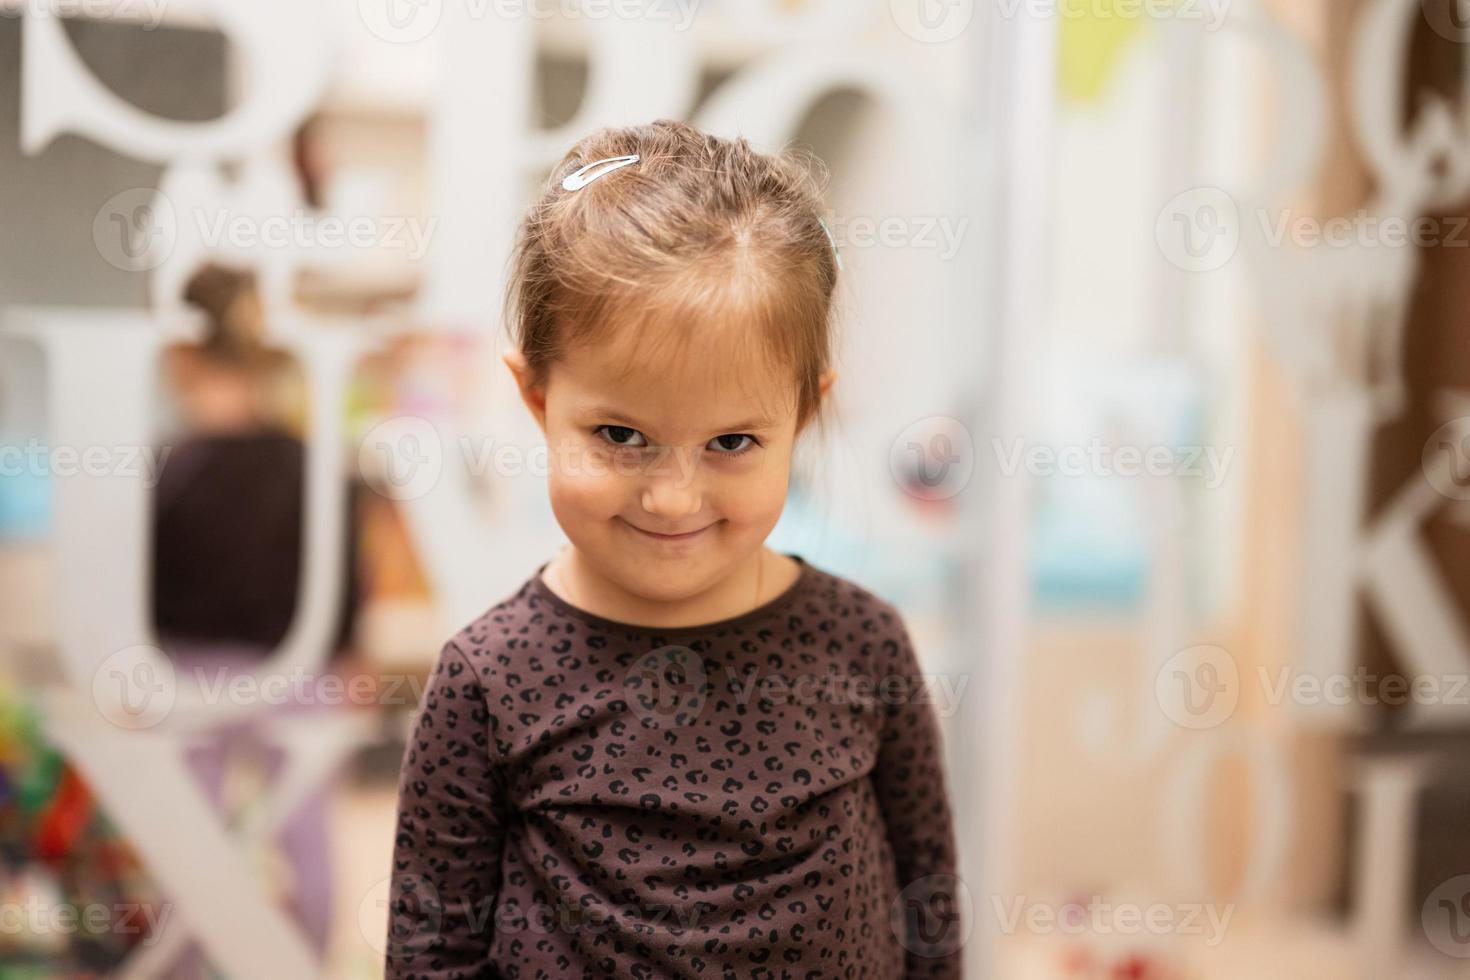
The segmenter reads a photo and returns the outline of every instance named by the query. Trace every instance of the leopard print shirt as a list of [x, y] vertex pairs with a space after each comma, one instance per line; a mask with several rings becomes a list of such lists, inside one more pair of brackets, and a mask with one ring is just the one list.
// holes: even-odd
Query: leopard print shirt
[[442, 649], [415, 717], [401, 770], [385, 964], [389, 980], [415, 978], [874, 978], [959, 977], [961, 947], [955, 847], [939, 727], [906, 628], [892, 604], [794, 554], [801, 576], [786, 592], [742, 615], [697, 627], [666, 630], [613, 622], [569, 605], [547, 588], [540, 568], [519, 590], [455, 635]]

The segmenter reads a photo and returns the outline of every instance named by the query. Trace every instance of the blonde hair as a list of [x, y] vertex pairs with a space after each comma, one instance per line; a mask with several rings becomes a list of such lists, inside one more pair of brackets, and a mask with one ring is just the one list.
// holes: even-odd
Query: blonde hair
[[[529, 362], [534, 383], [545, 384], [549, 368], [567, 350], [629, 328], [638, 330], [638, 350], [665, 339], [684, 347], [714, 321], [742, 326], [735, 338], [763, 356], [768, 365], [794, 373], [798, 432], [813, 418], [822, 421], [820, 380], [833, 358], [833, 310], [838, 271], [835, 249], [821, 218], [824, 169], [814, 157], [789, 150], [773, 156], [756, 153], [745, 139], [722, 140], [679, 121], [659, 120], [647, 125], [603, 129], [580, 140], [555, 168], [520, 227], [511, 264], [505, 314], [513, 341]], [[609, 173], [577, 191], [564, 190], [562, 180], [591, 162], [635, 154], [640, 161]]]

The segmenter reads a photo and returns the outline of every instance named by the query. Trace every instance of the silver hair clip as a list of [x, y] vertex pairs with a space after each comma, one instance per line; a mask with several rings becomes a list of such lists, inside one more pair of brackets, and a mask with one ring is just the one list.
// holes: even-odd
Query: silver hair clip
[[839, 272], [843, 270], [843, 262], [840, 251], [833, 235], [824, 219], [819, 216], [818, 220], [831, 245]]
[[640, 161], [639, 155], [629, 155], [596, 161], [585, 166], [565, 178], [562, 183], [563, 189], [569, 191], [580, 190], [597, 179], [616, 170]]

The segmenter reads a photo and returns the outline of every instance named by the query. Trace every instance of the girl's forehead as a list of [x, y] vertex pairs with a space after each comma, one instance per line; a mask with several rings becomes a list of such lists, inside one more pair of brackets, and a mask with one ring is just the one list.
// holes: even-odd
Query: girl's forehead
[[616, 410], [651, 426], [656, 425], [667, 430], [725, 426], [764, 419], [778, 426], [795, 414], [797, 393], [794, 375], [758, 351], [712, 337], [705, 341], [697, 339], [681, 344], [653, 344], [639, 348], [623, 343], [588, 342], [565, 352], [550, 369], [550, 390], [559, 389], [577, 411]]

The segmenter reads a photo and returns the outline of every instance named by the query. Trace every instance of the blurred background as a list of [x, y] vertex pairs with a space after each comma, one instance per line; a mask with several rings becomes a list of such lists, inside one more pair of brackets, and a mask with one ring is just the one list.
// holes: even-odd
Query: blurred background
[[943, 725], [963, 860], [962, 936], [972, 977], [1143, 980], [1470, 977], [1470, 332], [1470, 3], [1433, 0], [0, 0], [0, 977], [380, 977], [398, 765], [421, 687], [445, 637], [517, 588], [563, 542], [546, 500], [545, 451], [501, 364], [503, 271], [519, 213], [572, 141], [594, 128], [676, 117], [772, 151], [799, 144], [831, 172], [826, 218], [843, 257], [837, 425], [801, 446], [787, 511], [770, 542], [896, 602], [910, 626]]

